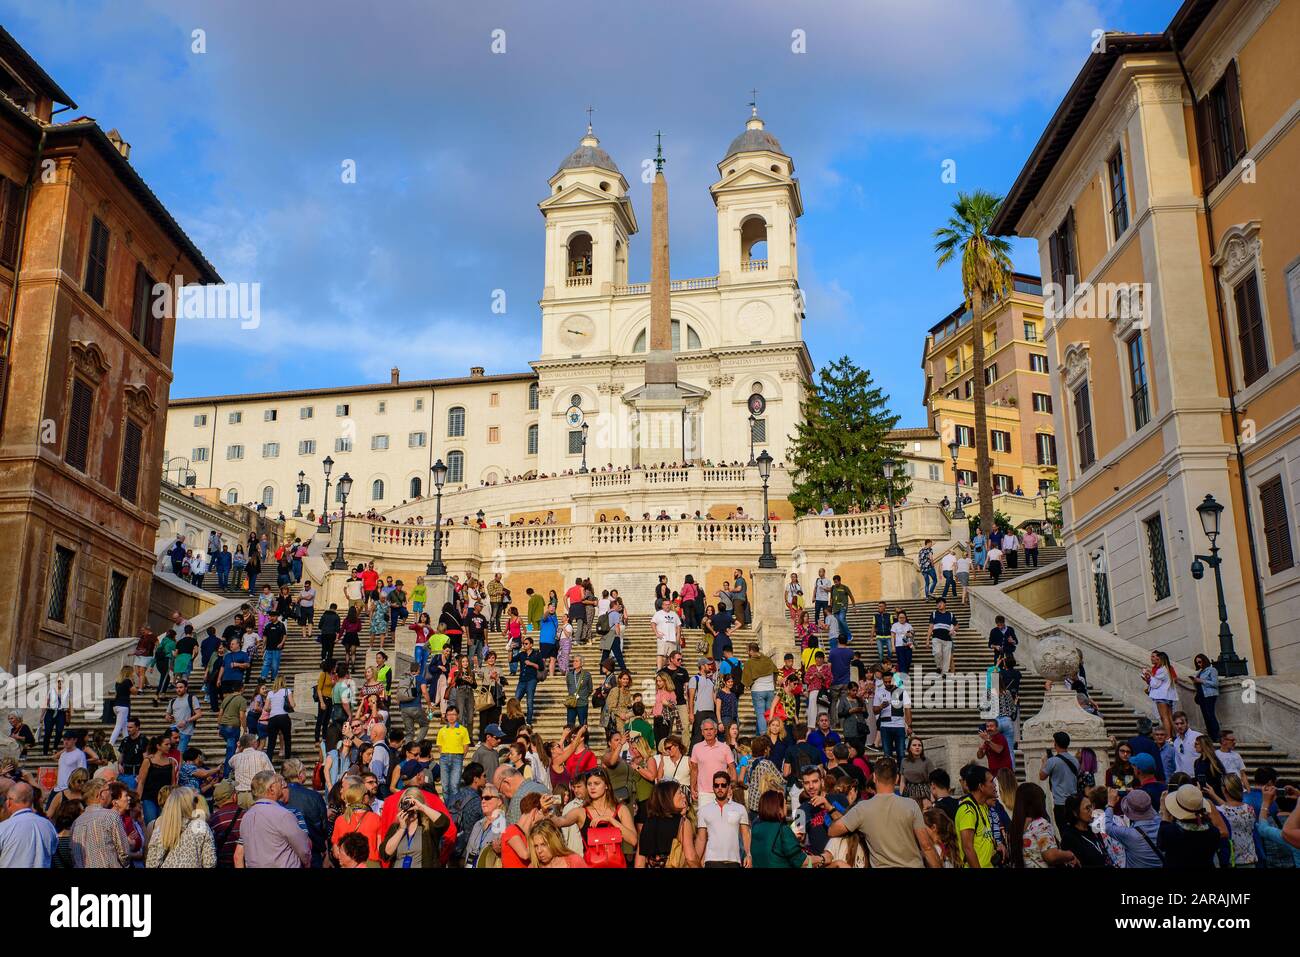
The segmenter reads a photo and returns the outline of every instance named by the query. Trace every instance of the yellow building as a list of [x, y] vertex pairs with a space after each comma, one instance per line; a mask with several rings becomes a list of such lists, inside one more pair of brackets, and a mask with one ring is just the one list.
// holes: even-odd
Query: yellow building
[[1293, 546], [1300, 476], [1300, 197], [1294, 174], [1300, 167], [1300, 71], [1295, 54], [1300, 28], [1300, 0], [1187, 0], [1162, 35], [1107, 34], [1104, 46], [1088, 58], [1009, 193], [994, 230], [1037, 238], [1045, 276], [1047, 331], [1057, 431], [1062, 435], [1062, 500], [1076, 616], [1186, 663], [1198, 652], [1219, 655], [1219, 607], [1210, 573], [1199, 583], [1186, 571], [1210, 546], [1197, 509], [1209, 494], [1225, 508], [1219, 537], [1228, 622], [1252, 673], [1300, 672], [1300, 575]]
[[[1009, 494], [1020, 488], [1027, 497], [1053, 488], [1057, 476], [1052, 394], [1043, 329], [1041, 282], [1038, 276], [1014, 274], [1011, 292], [984, 320], [985, 377], [989, 451], [995, 494]], [[974, 412], [973, 328], [970, 311], [962, 304], [928, 331], [922, 361], [925, 377], [924, 403], [930, 426], [946, 444], [958, 441], [957, 480], [974, 495], [977, 484]]]

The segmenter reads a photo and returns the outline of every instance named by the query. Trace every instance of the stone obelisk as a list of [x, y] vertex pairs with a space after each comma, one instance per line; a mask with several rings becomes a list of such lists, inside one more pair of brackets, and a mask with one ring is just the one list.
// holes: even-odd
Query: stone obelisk
[[663, 171], [664, 159], [660, 142], [655, 160], [656, 172], [652, 187], [652, 217], [649, 333], [644, 386], [635, 402], [638, 426], [636, 457], [639, 464], [682, 462], [687, 456], [684, 451], [685, 413], [686, 404], [683, 392], [678, 384], [676, 363], [672, 345], [667, 186]]

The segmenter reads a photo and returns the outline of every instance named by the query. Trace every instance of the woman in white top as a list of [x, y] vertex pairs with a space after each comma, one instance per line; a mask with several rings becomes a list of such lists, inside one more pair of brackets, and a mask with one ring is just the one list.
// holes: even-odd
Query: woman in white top
[[799, 616], [803, 606], [803, 591], [797, 573], [791, 573], [789, 581], [785, 589], [785, 600], [789, 616], [793, 627], [798, 627]]
[[956, 578], [960, 591], [960, 600], [964, 605], [967, 600], [967, 591], [972, 565], [971, 558], [964, 552], [960, 552], [955, 565]]
[[292, 720], [291, 715], [294, 710], [294, 704], [291, 691], [286, 685], [285, 676], [277, 677], [272, 689], [267, 695], [263, 710], [267, 731], [267, 757], [274, 760], [277, 735], [283, 735], [286, 759], [293, 757], [291, 735]]
[[1177, 694], [1175, 685], [1176, 673], [1166, 653], [1159, 651], [1152, 651], [1150, 658], [1151, 667], [1141, 672], [1146, 685], [1149, 698], [1156, 705], [1160, 720], [1168, 737], [1172, 739], [1174, 735], [1172, 716]]
[[913, 639], [913, 628], [908, 621], [906, 612], [900, 609], [896, 613], [896, 620], [891, 629], [898, 673], [909, 674], [914, 644]]
[[662, 756], [659, 760], [659, 780], [664, 781], [672, 780], [689, 790], [690, 784], [690, 761], [684, 749], [682, 741], [675, 736], [671, 736], [663, 742]]
[[987, 555], [987, 561], [986, 566], [989, 573], [993, 580], [995, 586], [999, 583], [1002, 571], [1003, 552], [1000, 546], [995, 543], [990, 548]]

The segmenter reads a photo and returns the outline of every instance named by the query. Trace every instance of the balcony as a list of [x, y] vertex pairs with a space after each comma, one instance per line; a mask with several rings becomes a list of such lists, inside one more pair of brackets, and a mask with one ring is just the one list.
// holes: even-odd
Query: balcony
[[588, 275], [586, 276], [571, 276], [566, 279], [565, 287], [588, 287], [592, 285], [592, 276]]
[[768, 261], [765, 257], [764, 259], [753, 259], [742, 261], [741, 268], [741, 272], [754, 272], [765, 271], [768, 266]]
[[[688, 291], [717, 288], [718, 282], [718, 276], [710, 276], [676, 280], [670, 280], [670, 290], [674, 292]], [[634, 296], [647, 295], [650, 290], [650, 282], [614, 285], [612, 293], [616, 296]]]

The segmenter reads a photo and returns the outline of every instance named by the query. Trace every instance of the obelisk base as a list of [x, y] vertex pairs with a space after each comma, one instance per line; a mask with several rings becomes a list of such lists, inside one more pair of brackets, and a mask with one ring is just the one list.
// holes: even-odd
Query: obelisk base
[[[684, 445], [683, 426], [686, 403], [683, 396], [670, 394], [656, 397], [644, 395], [636, 399], [634, 404], [637, 418], [636, 441], [634, 448], [634, 464], [645, 466], [678, 463], [684, 461]], [[677, 394], [676, 387], [664, 387], [659, 389], [670, 389]], [[647, 386], [645, 392], [655, 391], [653, 386]]]

